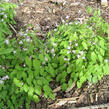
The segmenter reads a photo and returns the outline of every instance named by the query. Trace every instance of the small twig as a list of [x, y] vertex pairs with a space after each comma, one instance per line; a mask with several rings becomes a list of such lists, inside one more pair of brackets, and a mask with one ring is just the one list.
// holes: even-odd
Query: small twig
[[17, 32], [14, 27], [10, 24], [9, 25], [16, 34], [17, 34]]
[[59, 92], [61, 90], [61, 86], [58, 87], [53, 90], [53, 93]]
[[67, 103], [71, 103], [72, 101], [72, 105], [74, 103], [76, 103], [76, 99], [79, 97], [71, 97], [73, 98], [69, 98], [57, 99], [55, 103], [48, 106], [48, 107], [59, 106], [57, 105], [61, 106]]
[[100, 108], [109, 107], [109, 103], [106, 104], [96, 105], [81, 107], [73, 108], [71, 109], [96, 109]]
[[69, 98], [57, 99], [59, 101], [70, 101], [78, 99], [78, 97], [72, 97], [70, 98]]

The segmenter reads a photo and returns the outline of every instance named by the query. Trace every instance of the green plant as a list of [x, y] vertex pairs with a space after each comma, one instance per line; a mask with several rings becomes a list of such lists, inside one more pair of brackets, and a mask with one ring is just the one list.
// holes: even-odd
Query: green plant
[[[72, 85], [72, 82], [76, 82], [79, 89], [81, 87], [84, 82], [88, 81], [93, 83], [97, 83], [104, 75], [109, 74], [109, 61], [108, 63], [109, 57], [108, 55], [109, 51], [108, 52], [109, 44], [109, 24], [104, 21], [100, 16], [100, 11], [94, 11], [94, 15], [86, 22], [81, 23], [83, 24], [76, 22], [71, 23], [73, 24], [63, 24], [62, 26], [58, 26], [57, 30], [56, 31], [52, 31], [48, 36], [49, 40], [48, 47], [50, 52], [48, 53], [53, 57], [52, 60], [52, 61], [56, 64], [56, 69], [54, 64], [54, 66], [56, 75], [56, 81], [61, 83], [63, 91], [64, 90], [66, 90], [66, 88]], [[89, 9], [88, 7], [90, 13], [91, 12], [92, 12], [91, 8]]]
[[0, 108], [7, 109], [7, 108], [14, 109], [18, 109], [25, 103], [26, 109], [29, 109], [29, 105], [32, 100], [39, 103], [40, 98], [44, 96], [44, 97], [54, 99], [54, 96], [50, 87], [50, 83], [54, 79], [62, 85], [62, 90], [64, 91], [71, 86], [73, 82], [76, 82], [79, 89], [83, 83], [87, 81], [95, 83], [103, 77], [104, 75], [109, 74], [109, 66], [108, 62], [109, 58], [108, 54], [109, 40], [109, 24], [103, 21], [103, 20], [99, 15], [99, 11], [95, 11], [94, 16], [89, 19], [88, 21], [81, 24], [77, 22], [70, 24], [58, 26], [56, 31], [52, 31], [48, 34], [48, 38], [45, 43], [43, 40], [39, 40], [36, 36], [36, 31], [31, 32], [27, 29], [26, 31], [21, 30], [17, 36], [18, 37], [12, 37], [12, 34], [10, 30], [9, 25], [15, 23], [13, 17], [14, 19], [14, 9], [15, 5], [7, 2], [2, 2], [0, 5], [0, 63], [0, 94], [1, 92], [0, 99]]
[[[10, 37], [12, 36], [12, 35], [9, 25], [10, 24], [15, 24], [14, 17], [15, 14], [14, 9], [17, 6], [15, 5], [7, 2], [1, 1], [0, 2], [0, 94], [1, 92], [0, 99], [0, 108], [3, 109], [12, 108], [10, 109], [15, 109], [16, 106], [16, 109], [23, 104], [24, 100], [23, 102], [24, 97], [20, 98], [18, 97], [23, 96], [23, 93], [18, 93], [20, 92], [15, 91], [16, 87], [13, 83], [11, 79], [10, 81], [10, 74], [9, 69], [12, 65], [11, 64], [11, 60], [13, 57], [12, 53], [14, 50], [15, 38]], [[16, 102], [21, 101], [18, 103]]]
[[52, 60], [51, 59], [48, 54], [44, 51], [43, 43], [39, 40], [36, 37], [34, 33], [30, 33], [29, 31], [25, 33], [26, 32], [21, 31], [20, 34], [20, 35], [17, 40], [16, 48], [16, 52], [15, 52], [13, 61], [11, 60], [13, 66], [14, 64], [14, 68], [12, 68], [12, 71], [10, 75], [10, 78], [13, 79], [14, 84], [19, 88], [21, 92], [27, 93], [28, 97], [25, 97], [31, 100], [29, 101], [33, 100], [37, 102], [39, 102], [39, 97], [43, 96], [42, 95], [42, 92], [44, 92], [44, 96], [46, 97], [50, 96], [49, 97], [53, 99], [54, 98], [54, 94], [53, 96], [52, 91], [49, 85], [49, 83], [52, 79], [52, 75], [49, 75], [48, 72], [45, 71], [49, 69], [47, 68], [51, 66], [48, 60]]

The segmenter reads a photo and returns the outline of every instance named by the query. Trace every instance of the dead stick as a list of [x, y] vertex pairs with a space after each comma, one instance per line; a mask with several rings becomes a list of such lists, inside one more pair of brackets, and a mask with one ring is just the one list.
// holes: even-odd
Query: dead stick
[[61, 86], [58, 87], [53, 90], [53, 93], [55, 93], [61, 90]]
[[78, 97], [71, 97], [73, 98], [69, 98], [57, 99], [59, 101], [70, 101], [78, 99]]
[[96, 109], [100, 108], [109, 107], [109, 103], [105, 104], [95, 105], [82, 107], [72, 108], [73, 109]]
[[14, 28], [10, 23], [9, 25], [16, 34], [17, 34], [16, 30]]
[[75, 103], [77, 98], [79, 97], [71, 97], [73, 98], [69, 98], [57, 99], [55, 103], [50, 105], [48, 105], [48, 107], [52, 107], [58, 104], [58, 103], [63, 101], [63, 102], [67, 103], [69, 101], [74, 101], [71, 103]]

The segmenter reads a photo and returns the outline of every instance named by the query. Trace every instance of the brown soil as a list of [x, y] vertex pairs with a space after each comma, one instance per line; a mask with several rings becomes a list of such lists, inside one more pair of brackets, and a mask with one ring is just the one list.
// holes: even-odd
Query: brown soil
[[[43, 38], [45, 37], [47, 32], [52, 29], [55, 29], [58, 24], [59, 26], [63, 22], [67, 20], [70, 22], [72, 22], [77, 19], [80, 18], [88, 19], [90, 17], [85, 11], [87, 6], [90, 6], [94, 8], [92, 9], [100, 9], [102, 17], [108, 22], [109, 22], [109, 6], [107, 7], [102, 7], [99, 0], [98, 1], [94, 0], [66, 0], [66, 3], [65, 0], [22, 0], [22, 4], [20, 6], [18, 0], [10, 0], [14, 3], [18, 4], [19, 6], [16, 10], [16, 18], [17, 24], [15, 27], [15, 28], [17, 32], [23, 27], [23, 28], [28, 24], [32, 24], [34, 29], [38, 30], [37, 31], [37, 36], [41, 38]], [[72, 109], [76, 106], [84, 106], [88, 105], [105, 103], [109, 102], [109, 76], [106, 76], [97, 84], [96, 85], [84, 84], [82, 88], [81, 89], [77, 89], [76, 85], [71, 91], [67, 92], [62, 92], [61, 90], [55, 93], [56, 95], [56, 99], [55, 101], [48, 100], [42, 99], [40, 103], [36, 104], [32, 102], [31, 105], [31, 109], [50, 109], [48, 108], [53, 109], [55, 108], [60, 109]], [[78, 100], [77, 98], [76, 103], [71, 103], [69, 104], [67, 103], [60, 107], [57, 104], [56, 106], [56, 101], [57, 99], [70, 98], [72, 97], [78, 97]], [[61, 3], [53, 2], [55, 1], [61, 1]], [[49, 106], [52, 105], [51, 107]]]

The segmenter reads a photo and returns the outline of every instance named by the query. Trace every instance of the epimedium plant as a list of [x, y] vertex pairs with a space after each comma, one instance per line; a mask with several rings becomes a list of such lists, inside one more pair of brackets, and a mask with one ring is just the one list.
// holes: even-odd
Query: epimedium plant
[[[76, 82], [78, 88], [81, 88], [82, 84], [87, 81], [94, 83], [97, 83], [104, 75], [108, 75], [109, 73], [109, 57], [108, 53], [109, 45], [109, 23], [106, 23], [100, 16], [100, 10], [96, 11], [94, 11], [94, 15], [87, 21], [83, 22], [82, 24], [78, 22], [74, 22], [69, 24], [64, 24], [60, 26], [58, 26], [56, 30], [49, 33], [48, 36], [48, 50], [50, 55], [51, 53], [53, 63], [55, 63], [54, 67], [56, 75], [56, 81], [61, 83], [60, 84], [62, 85], [62, 89], [65, 90], [72, 85], [72, 82]], [[92, 13], [93, 10], [90, 8], [88, 8], [88, 12]]]
[[[17, 87], [15, 86], [10, 78], [10, 73], [9, 71], [12, 66], [11, 64], [11, 60], [12, 58], [14, 59], [12, 54], [14, 50], [14, 48], [13, 48], [16, 41], [15, 39], [11, 37], [12, 35], [12, 33], [10, 29], [9, 24], [15, 24], [14, 18], [15, 12], [14, 13], [14, 8], [16, 8], [16, 5], [11, 3], [6, 2], [2, 0], [0, 2], [0, 94], [1, 92], [0, 99], [0, 107], [1, 109], [5, 109], [9, 108], [11, 109], [15, 109], [16, 106], [16, 109], [22, 105], [23, 105], [24, 101], [25, 94], [21, 93], [20, 93], [17, 91], [15, 91]], [[22, 95], [22, 99], [21, 97]]]
[[9, 28], [9, 24], [14, 24], [15, 22], [13, 18], [15, 14], [14, 12], [14, 8], [17, 7], [13, 4], [1, 1], [0, 4], [0, 55], [3, 54], [10, 53], [12, 50], [9, 44], [8, 47], [9, 48], [8, 50], [6, 46], [8, 46], [6, 44], [10, 42], [6, 39], [6, 37], [7, 34], [10, 35], [12, 34]]
[[[45, 43], [43, 40], [39, 40], [36, 36], [36, 31], [31, 32], [27, 29], [25, 32], [21, 29], [17, 37], [11, 37], [12, 35], [11, 30], [10, 32], [9, 24], [15, 24], [14, 17], [14, 11], [15, 5], [7, 2], [1, 2], [0, 5], [0, 44], [0, 60], [1, 58], [0, 65], [0, 108], [7, 109], [7, 108], [14, 109], [18, 109], [25, 103], [26, 109], [29, 109], [29, 106], [32, 99], [36, 102], [39, 102], [40, 98], [44, 96], [44, 97], [53, 99], [55, 98], [53, 94], [51, 89], [50, 84], [54, 79], [62, 85], [62, 90], [64, 91], [71, 86], [73, 82], [77, 83], [78, 88], [80, 88], [84, 82], [88, 81], [93, 83], [97, 83], [97, 81], [101, 79], [104, 75], [109, 74], [108, 60], [109, 60], [108, 52], [109, 44], [108, 45], [109, 37], [109, 24], [105, 22], [100, 16], [100, 11], [95, 11], [93, 16], [88, 21], [83, 23], [75, 22], [66, 25], [66, 24], [57, 27], [58, 30], [52, 31], [48, 34], [48, 38]], [[88, 10], [91, 12], [91, 9]]]
[[[9, 24], [15, 24], [14, 17], [15, 14], [14, 9], [17, 6], [11, 3], [6, 2], [2, 0], [1, 2], [0, 0], [0, 94], [1, 92], [0, 99], [0, 108], [3, 109], [12, 108], [10, 109], [15, 109], [15, 107], [17, 108], [23, 104], [24, 100], [23, 93], [17, 93], [17, 91], [15, 92], [16, 87], [13, 83], [11, 79], [10, 81], [10, 73], [8, 69], [12, 66], [10, 62], [11, 62], [11, 58], [14, 57], [10, 54], [14, 51], [13, 45], [14, 46], [15, 41], [14, 37], [13, 39], [11, 38], [12, 34], [11, 30], [10, 29]], [[22, 98], [18, 98], [20, 97], [22, 96]], [[16, 102], [21, 101], [18, 103]]]
[[8, 2], [6, 2], [2, 1], [0, 5], [1, 9], [1, 17], [0, 15], [1, 23], [1, 29], [1, 34], [0, 53], [0, 59], [1, 57], [0, 66], [0, 94], [1, 92], [0, 101], [0, 108], [7, 109], [7, 108], [16, 109], [20, 108], [24, 103], [25, 102], [26, 109], [29, 109], [29, 107], [31, 100], [38, 102], [43, 92], [45, 97], [49, 97], [53, 99], [54, 99], [54, 95], [52, 94], [52, 90], [49, 85], [49, 82], [52, 81], [53, 74], [49, 75], [48, 72], [48, 68], [52, 69], [52, 67], [50, 63], [49, 62], [51, 59], [48, 54], [44, 51], [44, 47], [42, 42], [41, 41], [37, 39], [35, 34], [29, 31], [24, 32], [21, 30], [17, 36], [18, 37], [12, 37], [12, 34], [9, 27], [9, 24], [14, 24], [14, 9], [16, 6]]
[[[42, 42], [36, 38], [35, 34], [33, 32], [33, 34], [28, 31], [25, 33], [24, 33], [21, 31], [18, 41], [18, 43], [16, 47], [16, 51], [15, 52], [14, 57], [16, 57], [13, 61], [14, 64], [15, 62], [15, 66], [14, 71], [12, 68], [12, 71], [10, 75], [13, 80], [14, 84], [18, 87], [19, 87], [21, 92], [23, 92], [27, 93], [28, 97], [28, 99], [33, 100], [35, 100], [37, 102], [39, 101], [39, 97], [41, 97], [43, 91], [45, 97], [49, 97], [48, 96], [53, 99], [54, 97], [53, 93], [52, 95], [52, 90], [49, 85], [49, 82], [51, 82], [52, 78], [55, 75], [49, 75], [47, 71], [49, 70], [48, 67], [50, 68], [51, 66], [49, 62], [50, 62], [51, 59], [48, 54], [44, 51], [44, 47]], [[49, 64], [49, 67], [48, 65]]]

